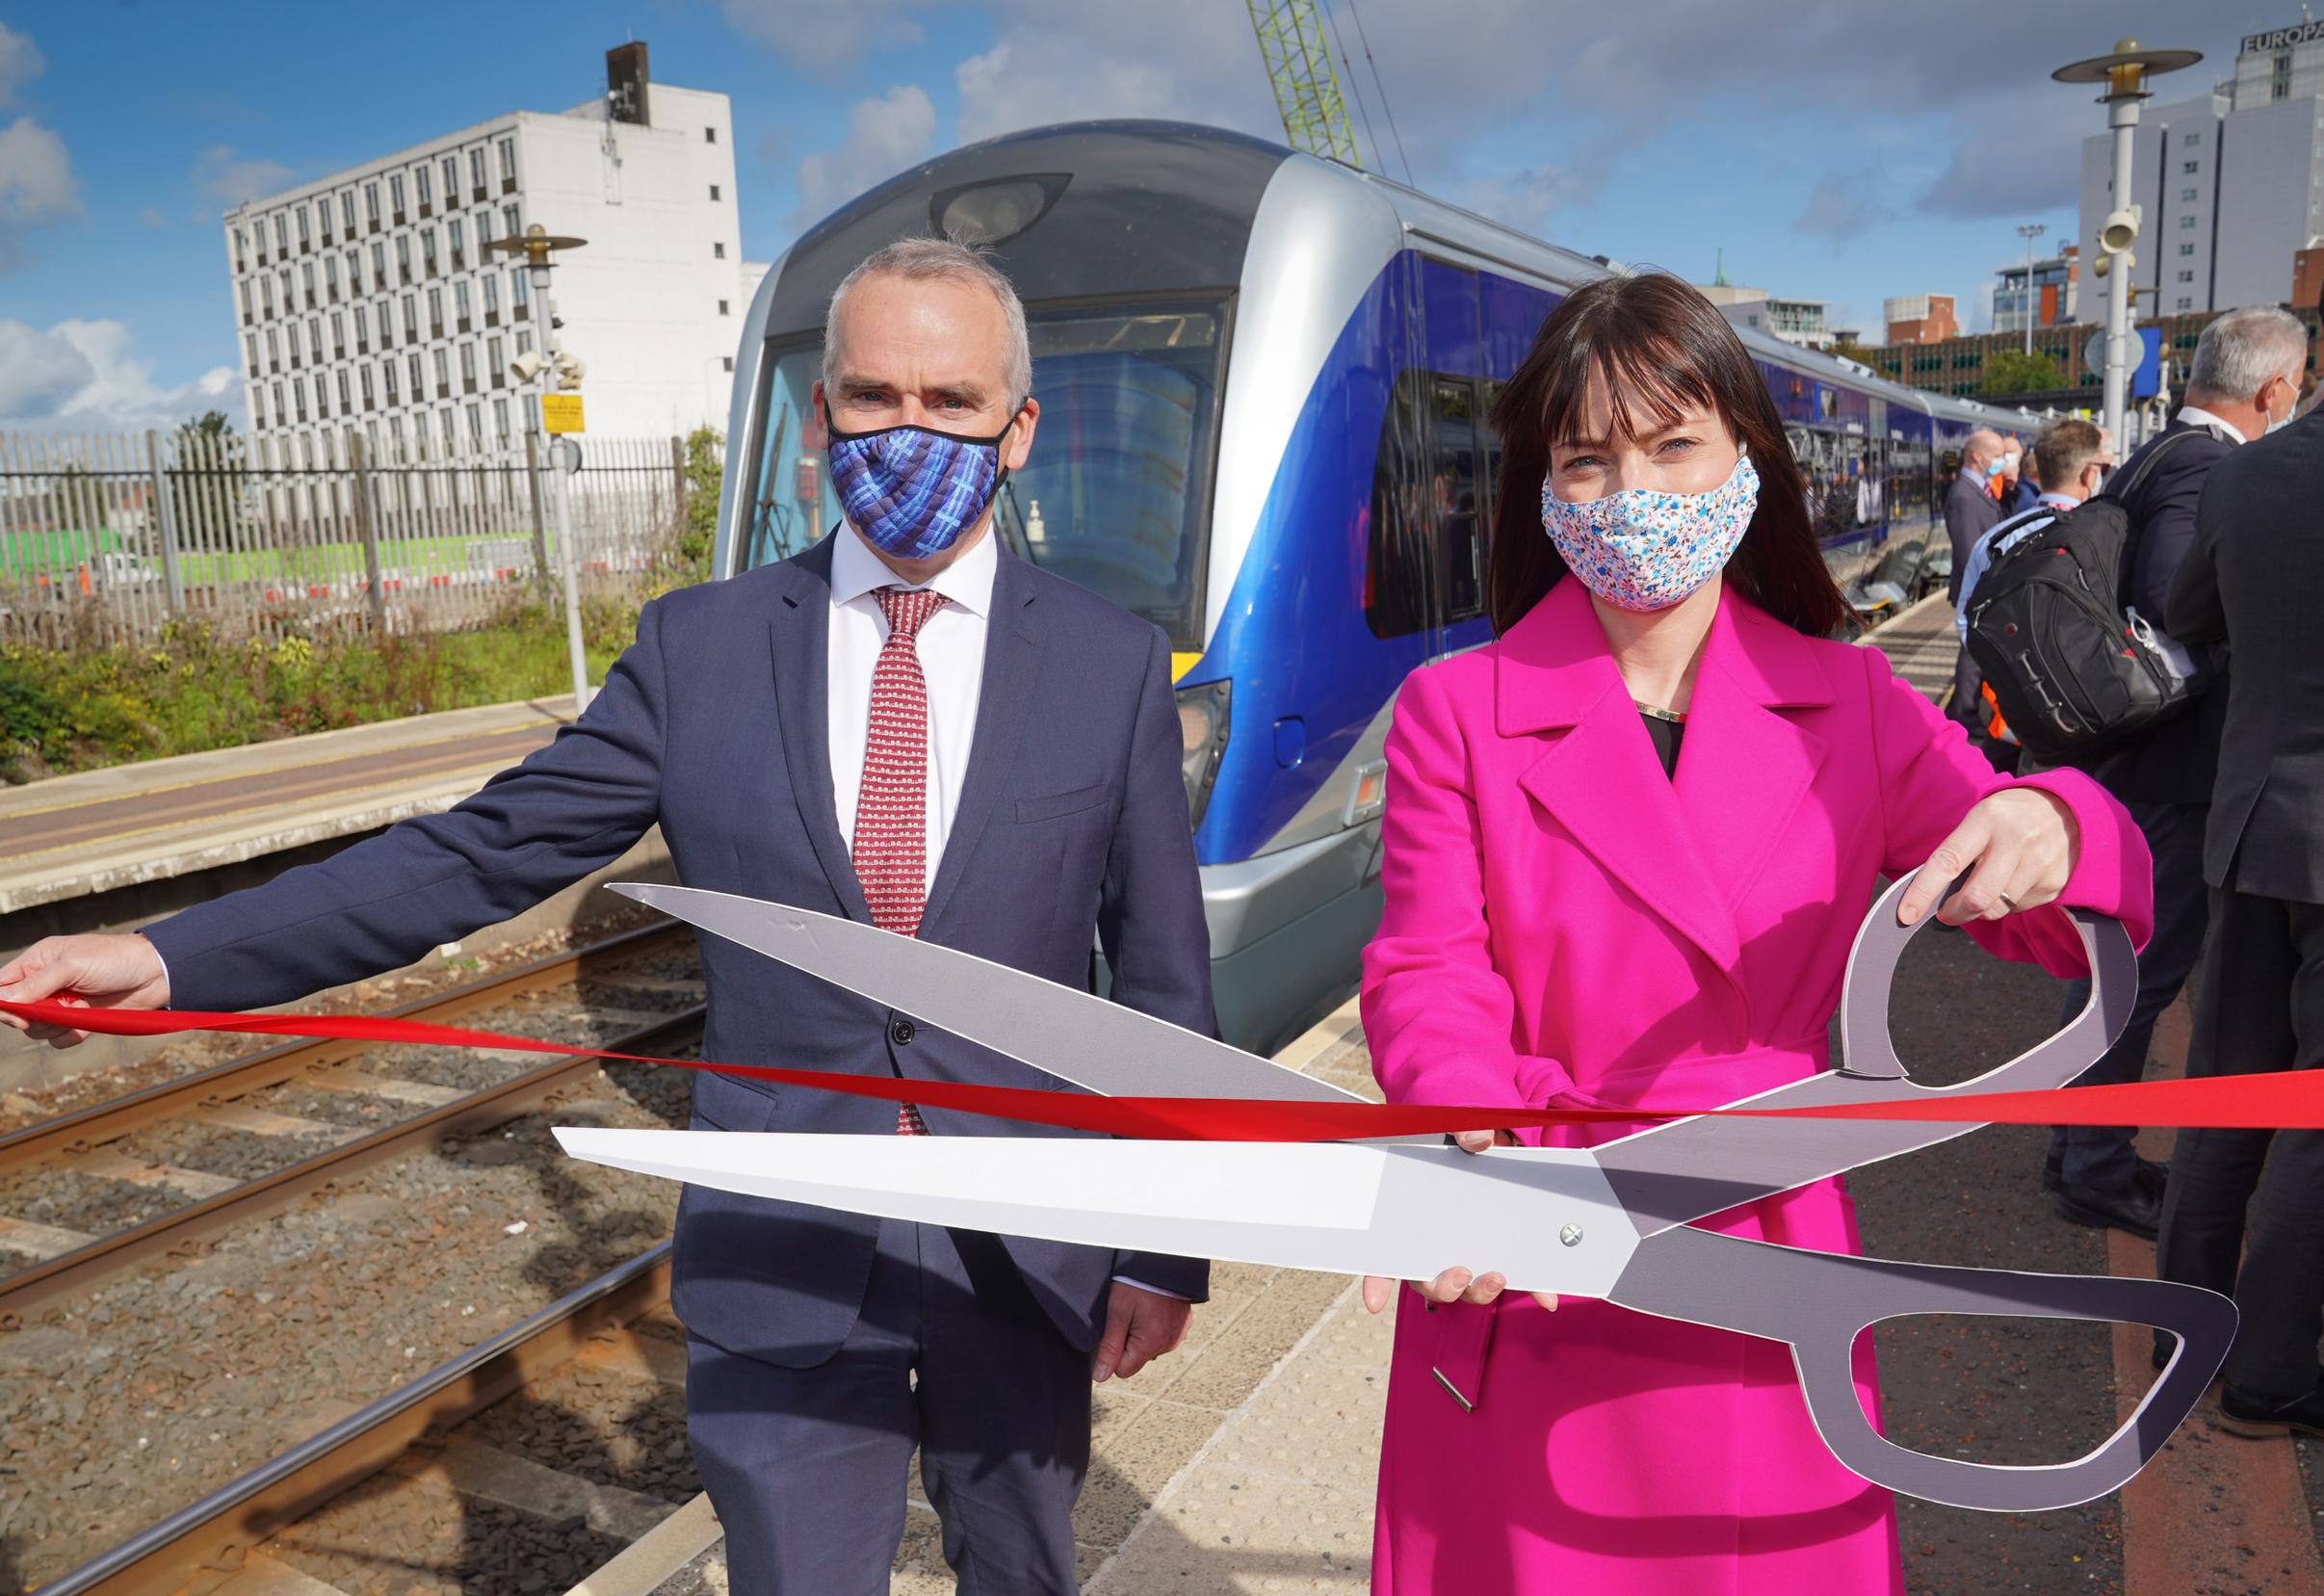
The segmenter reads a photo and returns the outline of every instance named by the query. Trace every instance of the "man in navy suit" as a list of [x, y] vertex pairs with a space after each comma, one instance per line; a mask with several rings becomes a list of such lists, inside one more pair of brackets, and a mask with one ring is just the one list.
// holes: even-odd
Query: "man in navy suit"
[[[1117, 1001], [1209, 1033], [1215, 1025], [1166, 644], [1158, 629], [1001, 551], [990, 523], [1001, 475], [1026, 460], [1037, 420], [1022, 305], [1005, 278], [975, 251], [926, 238], [890, 245], [834, 293], [816, 402], [846, 522], [796, 560], [659, 598], [579, 722], [462, 804], [128, 936], [50, 938], [0, 972], [0, 996], [76, 994], [94, 1004], [222, 1009], [270, 1006], [388, 968], [514, 913], [614, 858], [658, 822], [684, 883], [849, 915], [1078, 985], [1101, 944]], [[1088, 1460], [1091, 1380], [1128, 1374], [1176, 1345], [1208, 1282], [1204, 1264], [861, 1217], [689, 1188], [677, 1219], [673, 1302], [690, 1330], [689, 1417], [694, 1453], [726, 1534], [733, 1589], [747, 1596], [820, 1596], [886, 1589], [915, 1447], [961, 1591], [993, 1595], [1075, 1589], [1071, 1509]], [[714, 938], [704, 938], [710, 1060], [1052, 1087], [1037, 1072]], [[706, 1073], [695, 1084], [696, 1128], [881, 1134], [1064, 1134]]]

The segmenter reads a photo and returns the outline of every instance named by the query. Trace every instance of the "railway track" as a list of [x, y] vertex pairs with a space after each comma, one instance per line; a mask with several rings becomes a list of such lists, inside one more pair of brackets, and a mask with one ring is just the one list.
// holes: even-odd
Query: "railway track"
[[[510, 1591], [566, 1585], [677, 1509], [696, 1490], [690, 1464], [658, 1447], [662, 1468], [645, 1472], [649, 1491], [614, 1481], [614, 1447], [595, 1446], [578, 1466], [561, 1441], [575, 1426], [528, 1424], [519, 1416], [479, 1426], [552, 1379], [626, 1386], [630, 1427], [649, 1409], [660, 1431], [682, 1430], [683, 1349], [666, 1321], [645, 1330], [633, 1327], [666, 1302], [670, 1243], [660, 1242], [519, 1323], [451, 1359], [41, 1587], [35, 1596], [363, 1596], [373, 1591], [438, 1588]], [[427, 1544], [454, 1517], [458, 1543], [447, 1549]], [[443, 1512], [456, 1498], [465, 1510]]]
[[[407, 1078], [362, 1067], [405, 1050], [322, 1039], [276, 1047], [0, 1136], [0, 1269], [17, 1266], [0, 1278], [0, 1330], [13, 1328], [31, 1308], [158, 1256], [197, 1248], [207, 1234], [287, 1206], [312, 1190], [432, 1142], [477, 1134], [550, 1100], [598, 1063], [581, 1057], [502, 1068], [474, 1087]], [[690, 944], [686, 927], [649, 926], [531, 963], [390, 1011], [396, 1017], [453, 1023], [486, 1013], [543, 1008], [530, 1018], [568, 1033], [560, 1039], [651, 1053], [700, 1027], [699, 984], [622, 968], [667, 957]], [[122, 1148], [137, 1138], [187, 1140], [178, 1131], [227, 1143], [228, 1161], [255, 1166], [244, 1176]], [[128, 1221], [100, 1233], [40, 1216], [77, 1208], [119, 1211]], [[552, 1015], [538, 1000], [571, 988], [587, 1016], [576, 1029], [571, 1010]], [[305, 1113], [251, 1102], [288, 1089]]]

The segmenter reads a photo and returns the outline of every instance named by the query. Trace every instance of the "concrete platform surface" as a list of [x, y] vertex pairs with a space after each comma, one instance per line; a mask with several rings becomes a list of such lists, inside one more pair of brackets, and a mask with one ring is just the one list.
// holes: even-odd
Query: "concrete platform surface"
[[386, 825], [406, 816], [447, 809], [477, 790], [490, 775], [548, 743], [573, 716], [570, 695], [429, 715], [67, 775], [0, 791], [0, 916], [48, 903], [198, 872]]

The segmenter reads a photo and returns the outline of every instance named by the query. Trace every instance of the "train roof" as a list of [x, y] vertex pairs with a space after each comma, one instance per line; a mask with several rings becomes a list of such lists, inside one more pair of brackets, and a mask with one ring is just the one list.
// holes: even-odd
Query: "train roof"
[[[1632, 267], [1558, 246], [1380, 174], [1292, 150], [1279, 143], [1204, 124], [1151, 119], [1095, 119], [1038, 127], [990, 139], [929, 158], [850, 201], [802, 234], [770, 275], [766, 335], [779, 338], [820, 328], [824, 306], [841, 278], [867, 255], [899, 236], [943, 233], [952, 208], [990, 194], [1017, 206], [1022, 223], [990, 246], [1027, 301], [1086, 297], [1090, 280], [1104, 280], [1110, 296], [1232, 289], [1240, 280], [1252, 227], [1267, 187], [1285, 162], [1311, 163], [1344, 180], [1347, 193], [1389, 205], [1408, 234], [1567, 287]], [[1839, 357], [1801, 348], [1752, 328], [1736, 330], [1756, 359], [1959, 424], [2024, 428], [2040, 421], [2029, 413], [1907, 387]], [[1072, 230], [1071, 251], [1014, 247], [1033, 224], [1054, 220]], [[1168, 226], [1156, 226], [1150, 200], [1159, 192], [1172, 198]]]

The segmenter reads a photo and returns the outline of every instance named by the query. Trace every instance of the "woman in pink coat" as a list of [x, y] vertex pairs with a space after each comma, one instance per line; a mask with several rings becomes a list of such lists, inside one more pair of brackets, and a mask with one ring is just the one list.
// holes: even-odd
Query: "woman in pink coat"
[[[1612, 276], [1577, 291], [1554, 312], [1492, 416], [1505, 448], [1490, 577], [1497, 642], [1417, 672], [1405, 683], [1389, 741], [1383, 920], [1366, 956], [1362, 1010], [1378, 1078], [1390, 1100], [1521, 1107], [1690, 1105], [1736, 1099], [1822, 1069], [1848, 947], [1881, 876], [1928, 865], [1903, 913], [1925, 914], [1945, 882], [1971, 874], [1940, 913], [1998, 953], [2077, 975], [2082, 961], [2058, 900], [2121, 917], [2143, 942], [2151, 913], [2150, 864], [2140, 836], [2115, 802], [2078, 773], [2006, 782], [1873, 650], [1831, 641], [1844, 606], [1824, 568], [1778, 417], [1746, 352], [1717, 310], [1676, 278]], [[1400, 1293], [1379, 1488], [1373, 1589], [1394, 1595], [1867, 1596], [1902, 1590], [1892, 1501], [1835, 1461], [1811, 1426], [1784, 1346], [1582, 1299], [1502, 1298], [1501, 1277], [1448, 1238], [1446, 1272]], [[1848, 1195], [1833, 1180], [1701, 1221], [1714, 1231], [1825, 1250], [1859, 1250]], [[1551, 1138], [1595, 1143], [1623, 1129], [1600, 1125]], [[1868, 1343], [1860, 1346], [1859, 1382], [1874, 1401]]]

